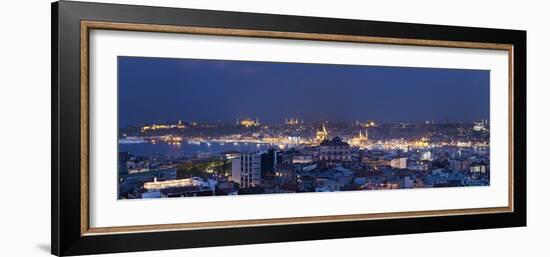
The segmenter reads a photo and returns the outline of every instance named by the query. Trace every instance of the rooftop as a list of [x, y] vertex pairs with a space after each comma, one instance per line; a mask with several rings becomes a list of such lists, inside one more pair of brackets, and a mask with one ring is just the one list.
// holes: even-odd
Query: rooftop
[[349, 147], [349, 145], [347, 142], [341, 141], [343, 140], [339, 137], [335, 137], [331, 140], [329, 140], [327, 139], [322, 142], [321, 142], [320, 146], [344, 146]]

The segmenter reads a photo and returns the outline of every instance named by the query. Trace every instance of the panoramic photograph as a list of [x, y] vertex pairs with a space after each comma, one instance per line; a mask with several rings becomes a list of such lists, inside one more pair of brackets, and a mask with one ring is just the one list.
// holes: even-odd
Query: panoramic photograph
[[118, 56], [118, 199], [165, 198], [207, 196], [236, 196], [240, 195], [410, 189], [483, 186], [490, 186], [490, 75], [488, 70], [476, 70], [432, 68], [246, 61], [140, 57]]

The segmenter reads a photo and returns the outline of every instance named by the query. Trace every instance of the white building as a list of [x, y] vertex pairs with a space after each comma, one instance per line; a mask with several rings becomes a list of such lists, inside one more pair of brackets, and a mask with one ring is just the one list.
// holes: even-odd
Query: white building
[[292, 163], [305, 164], [312, 163], [314, 160], [312, 155], [295, 155], [297, 156], [293, 156]]
[[247, 188], [252, 186], [261, 184], [261, 154], [256, 152], [257, 153], [241, 153], [238, 157], [231, 160], [232, 166], [232, 173], [231, 180], [240, 184], [240, 188]]
[[391, 160], [390, 165], [392, 168], [403, 169], [407, 168], [407, 157], [399, 157]]
[[430, 161], [434, 160], [432, 158], [432, 153], [429, 151], [424, 151], [426, 152], [422, 152], [421, 156], [421, 160], [426, 161]]
[[351, 161], [351, 155], [350, 146], [347, 142], [343, 142], [339, 137], [336, 137], [331, 140], [325, 140], [320, 144], [319, 149], [319, 157], [321, 161], [330, 161], [328, 162], [337, 161]]

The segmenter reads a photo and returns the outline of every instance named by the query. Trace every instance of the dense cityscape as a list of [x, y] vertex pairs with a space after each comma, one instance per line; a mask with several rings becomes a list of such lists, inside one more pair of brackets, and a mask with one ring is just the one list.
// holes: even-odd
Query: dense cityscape
[[129, 199], [268, 194], [402, 189], [409, 190], [428, 188], [490, 186], [490, 113], [489, 98], [490, 72], [486, 70], [274, 62], [118, 56], [118, 199]]
[[262, 123], [260, 118], [238, 118], [233, 122], [202, 123], [181, 121], [127, 127], [120, 129], [119, 144], [119, 182], [118, 199], [259, 194], [344, 191], [474, 186], [489, 186], [490, 169], [489, 164], [489, 125], [487, 119], [472, 123], [427, 121], [407, 123], [382, 123], [372, 120], [349, 122], [323, 121], [305, 121], [299, 118], [287, 118], [278, 123]]

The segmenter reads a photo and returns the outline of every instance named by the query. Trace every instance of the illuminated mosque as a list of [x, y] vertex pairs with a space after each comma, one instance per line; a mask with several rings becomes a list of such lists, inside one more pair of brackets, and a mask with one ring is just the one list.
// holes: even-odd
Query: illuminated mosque
[[368, 143], [368, 131], [366, 128], [364, 136], [362, 132], [360, 129], [358, 136], [356, 136], [349, 140], [348, 143], [353, 146], [363, 146]]
[[237, 118], [237, 124], [246, 127], [258, 126], [260, 125], [259, 120], [257, 117], [255, 121], [249, 118], [247, 118], [240, 121]]
[[321, 122], [320, 126], [317, 130], [316, 135], [316, 141], [321, 142], [327, 139], [328, 139], [328, 132], [323, 122]]

